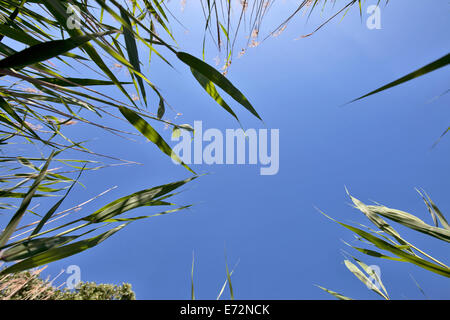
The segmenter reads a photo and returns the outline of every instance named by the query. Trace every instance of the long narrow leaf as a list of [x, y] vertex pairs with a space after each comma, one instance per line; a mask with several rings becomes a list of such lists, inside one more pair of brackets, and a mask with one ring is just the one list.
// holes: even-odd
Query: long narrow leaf
[[188, 170], [193, 173], [196, 174], [193, 170], [186, 165], [173, 151], [170, 147], [153, 127], [149, 124], [141, 117], [135, 112], [125, 107], [120, 107], [120, 111], [127, 120], [140, 132], [147, 138], [152, 142], [164, 153], [169, 156], [174, 160], [182, 165]]
[[394, 81], [371, 92], [353, 100], [348, 103], [354, 102], [369, 96], [380, 92], [401, 84], [436, 70], [443, 67], [447, 66], [450, 62], [450, 53], [441, 58], [405, 76]]
[[207, 79], [217, 85], [256, 117], [261, 120], [261, 118], [245, 96], [225, 77], [219, 72], [214, 68], [207, 64], [201, 60], [187, 53], [183, 52], [177, 52], [177, 57], [191, 68], [195, 70], [202, 75]]

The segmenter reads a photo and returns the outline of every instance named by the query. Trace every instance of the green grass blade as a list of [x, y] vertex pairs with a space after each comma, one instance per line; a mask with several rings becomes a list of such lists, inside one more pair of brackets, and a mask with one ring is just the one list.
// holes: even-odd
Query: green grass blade
[[[123, 10], [121, 10], [121, 16], [128, 26], [128, 28], [123, 27], [123, 33], [125, 40], [125, 44], [127, 51], [130, 63], [131, 63], [134, 69], [140, 73], [141, 73], [139, 56], [135, 38], [133, 32], [131, 32], [131, 23], [126, 12]], [[144, 85], [141, 77], [137, 76], [137, 80], [141, 91], [141, 94], [143, 98], [146, 104], [146, 94]]]
[[18, 209], [9, 222], [5, 229], [0, 236], [0, 247], [2, 247], [6, 244], [10, 237], [14, 232], [19, 223], [26, 211], [39, 185], [45, 177], [47, 172], [48, 167], [53, 157], [54, 152], [52, 152], [43, 167], [39, 174], [35, 179], [33, 183], [30, 187], [26, 195], [23, 199]]
[[180, 211], [191, 207], [193, 205], [185, 205], [187, 206], [182, 206], [175, 209], [168, 210], [151, 215], [145, 216], [141, 216], [129, 218], [117, 218], [107, 219], [103, 221], [108, 223], [111, 222], [126, 222], [140, 220], [163, 215]]
[[66, 198], [72, 189], [73, 187], [77, 182], [80, 176], [84, 169], [84, 166], [83, 168], [74, 182], [73, 182], [63, 197], [54, 205], [53, 205], [50, 209], [39, 222], [38, 224], [31, 234], [32, 235], [38, 234], [41, 229], [42, 229], [46, 222], [50, 219]]
[[347, 193], [350, 197], [352, 201], [357, 209], [364, 213], [364, 215], [382, 231], [385, 232], [393, 237], [401, 244], [407, 244], [405, 240], [400, 236], [400, 234], [385, 221], [371, 210], [369, 210], [368, 206], [367, 206], [359, 200], [350, 195], [347, 190]]
[[223, 90], [228, 94], [256, 117], [261, 120], [261, 118], [245, 96], [225, 77], [219, 72], [214, 68], [207, 64], [201, 60], [187, 53], [183, 52], [177, 52], [177, 57], [191, 68], [195, 70], [207, 79], [212, 82]]
[[187, 179], [163, 185], [140, 191], [118, 199], [106, 205], [92, 214], [82, 219], [93, 222], [101, 222], [114, 217], [125, 212], [138, 207], [152, 205], [154, 200], [172, 191], [197, 178], [196, 176]]
[[[60, 86], [66, 87], [83, 86], [101, 86], [112, 85], [116, 84], [112, 81], [106, 80], [93, 79], [79, 78], [74, 78], [68, 77], [63, 79], [53, 78], [34, 78], [37, 80], [46, 82]], [[124, 85], [128, 84], [132, 84], [132, 82], [120, 82], [120, 84]]]
[[354, 264], [350, 261], [345, 259], [344, 263], [348, 270], [353, 273], [358, 280], [359, 280], [371, 290], [378, 294], [382, 297], [388, 300], [388, 299], [379, 289], [374, 286], [372, 286], [368, 283], [371, 283], [368, 277]]
[[50, 59], [58, 56], [80, 46], [81, 46], [96, 37], [103, 36], [110, 32], [105, 33], [100, 33], [88, 35], [83, 35], [75, 36], [65, 40], [55, 40], [37, 44], [16, 53], [1, 60], [0, 61], [0, 68], [20, 68]]
[[86, 250], [95, 246], [99, 244], [127, 225], [128, 224], [123, 224], [97, 236], [87, 239], [83, 240], [67, 245], [50, 249], [48, 250], [21, 261], [1, 271], [0, 275], [5, 275], [7, 274], [20, 272], [26, 270], [68, 257]]
[[195, 78], [209, 95], [221, 106], [235, 118], [239, 121], [238, 117], [237, 116], [234, 112], [222, 98], [218, 92], [213, 82], [208, 79], [198, 72], [195, 69], [191, 68], [192, 73]]
[[325, 288], [318, 285], [315, 285], [319, 288], [332, 295], [338, 299], [341, 300], [353, 300], [353, 299], [336, 292], [333, 291]]
[[420, 219], [413, 215], [409, 213], [400, 210], [394, 209], [389, 208], [384, 206], [367, 206], [368, 209], [374, 213], [380, 215], [389, 219], [405, 226], [409, 228], [436, 238], [450, 243], [450, 230], [429, 225]]
[[354, 232], [367, 240], [372, 243], [377, 247], [384, 250], [388, 251], [403, 259], [408, 262], [412, 263], [420, 267], [441, 275], [448, 277], [450, 277], [450, 269], [435, 264], [428, 261], [412, 255], [404, 251], [399, 249], [385, 241], [366, 232], [360, 229], [344, 224], [340, 222], [336, 222], [348, 229]]
[[25, 259], [37, 254], [58, 246], [78, 238], [78, 236], [61, 236], [59, 237], [46, 237], [25, 241], [9, 248], [3, 252], [0, 256], [0, 260], [7, 262]]
[[230, 274], [227, 262], [227, 259], [225, 255], [225, 262], [227, 278], [228, 283], [230, 292], [230, 296], [231, 300], [234, 300], [234, 295], [233, 288], [231, 280], [231, 274]]
[[[0, 96], [0, 108], [4, 110], [7, 113], [15, 120], [28, 130], [31, 134], [37, 138], [38, 140], [43, 141], [35, 132], [26, 122], [23, 118], [19, 116], [4, 98]], [[21, 129], [14, 124], [13, 123], [14, 127]]]
[[193, 170], [186, 165], [172, 150], [170, 147], [153, 127], [149, 124], [141, 117], [135, 112], [125, 107], [120, 107], [120, 111], [125, 118], [140, 132], [147, 138], [152, 142], [164, 153], [180, 164], [192, 173], [196, 174]]
[[349, 102], [350, 103], [357, 101], [364, 98], [380, 92], [401, 84], [436, 70], [443, 67], [447, 66], [450, 62], [450, 53], [441, 58], [415, 71], [403, 77], [392, 82], [373, 91]]

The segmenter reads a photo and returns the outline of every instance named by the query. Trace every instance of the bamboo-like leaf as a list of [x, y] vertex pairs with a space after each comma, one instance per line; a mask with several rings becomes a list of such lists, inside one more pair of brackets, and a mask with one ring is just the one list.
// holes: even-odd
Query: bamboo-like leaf
[[234, 112], [222, 98], [218, 92], [213, 82], [209, 80], [200, 73], [195, 70], [196, 69], [191, 68], [191, 71], [193, 75], [200, 84], [209, 95], [221, 106], [235, 118], [239, 121], [238, 117], [237, 116]]
[[376, 251], [368, 249], [352, 246], [350, 246], [354, 249], [358, 251], [367, 255], [379, 258], [396, 261], [402, 262], [406, 262], [406, 260], [401, 258], [397, 258], [385, 255]]
[[47, 264], [51, 262], [63, 259], [91, 248], [99, 244], [127, 225], [128, 224], [123, 224], [97, 236], [67, 245], [50, 249], [35, 255], [6, 268], [0, 272], [0, 275], [3, 275], [20, 272], [28, 269]]
[[[68, 33], [72, 36], [78, 36], [83, 35], [81, 31], [75, 28], [70, 28], [66, 25], [69, 18], [70, 18], [65, 8], [60, 1], [52, 0], [43, 0], [42, 2], [50, 13], [55, 17], [59, 24], [59, 25], [64, 27]], [[95, 49], [88, 41], [81, 47], [88, 55], [91, 59], [116, 85], [127, 98], [134, 104], [133, 100], [126, 90], [123, 87], [112, 71], [108, 68]]]
[[388, 300], [388, 296], [387, 298], [376, 286], [372, 285], [372, 284], [368, 277], [355, 265], [349, 260], [345, 260], [344, 263], [350, 272], [351, 272], [364, 284], [371, 290], [378, 294], [385, 299]]
[[73, 182], [65, 194], [56, 204], [51, 207], [49, 211], [45, 214], [39, 222], [38, 224], [31, 234], [32, 235], [38, 234], [41, 229], [42, 229], [46, 222], [50, 219], [66, 198], [72, 189], [73, 187], [77, 182], [80, 176], [84, 169], [84, 167], [83, 167], [75, 181]]
[[[53, 84], [60, 86], [66, 87], [83, 86], [99, 86], [114, 85], [116, 84], [112, 81], [106, 80], [92, 79], [80, 78], [74, 78], [68, 77], [63, 79], [55, 78], [36, 78], [36, 80], [47, 82]], [[120, 84], [124, 85], [128, 84], [132, 84], [132, 82], [120, 82]]]
[[227, 262], [226, 254], [225, 256], [225, 260], [226, 272], [228, 284], [230, 292], [230, 296], [231, 300], [234, 300], [234, 293], [232, 284], [231, 279], [231, 274], [230, 274]]
[[384, 293], [382, 296], [387, 300], [389, 299], [389, 296], [387, 291], [379, 275], [369, 266], [365, 264], [365, 263], [354, 257], [352, 257], [360, 266], [364, 271], [367, 275], [371, 276], [379, 286], [380, 286]]
[[353, 100], [348, 103], [354, 102], [369, 96], [380, 92], [401, 84], [436, 70], [443, 67], [447, 66], [450, 62], [450, 54], [447, 54], [439, 59], [409, 74], [394, 81], [371, 92]]
[[[216, 300], [220, 300], [221, 297], [224, 291], [226, 286], [228, 283], [228, 277], [227, 275], [226, 279], [223, 284], [220, 291], [219, 292], [217, 297]], [[230, 279], [233, 274], [239, 262], [239, 259], [238, 261], [233, 268], [229, 274], [230, 277]]]
[[177, 56], [180, 60], [199, 73], [204, 77], [218, 86], [222, 89], [245, 108], [249, 111], [256, 117], [261, 120], [261, 118], [245, 96], [225, 77], [219, 72], [214, 68], [207, 64], [201, 60], [187, 53], [183, 52], [177, 52]]
[[42, 180], [46, 177], [47, 169], [53, 157], [54, 152], [52, 152], [43, 167], [39, 174], [34, 181], [26, 195], [23, 199], [18, 209], [11, 219], [6, 227], [0, 236], [0, 247], [2, 247], [6, 244], [10, 237], [13, 233], [26, 211], [33, 197], [33, 196]]
[[105, 32], [103, 33], [99, 33], [88, 35], [83, 35], [75, 36], [65, 40], [55, 40], [37, 44], [16, 53], [1, 60], [0, 61], [0, 68], [19, 68], [34, 64], [46, 60], [50, 59], [67, 52], [84, 44], [96, 37], [103, 36], [112, 32]]
[[374, 213], [380, 215], [405, 226], [412, 229], [445, 241], [450, 242], [450, 230], [432, 226], [426, 223], [412, 214], [399, 210], [390, 208], [383, 206], [367, 206], [368, 209]]
[[[104, 220], [103, 222], [108, 222], [106, 223], [113, 222], [124, 222], [140, 220], [149, 218], [163, 215], [180, 211], [191, 207], [191, 205], [185, 205], [187, 206], [182, 206], [175, 209], [169, 210], [168, 210], [151, 215], [145, 216], [140, 216], [129, 218], [113, 218]], [[151, 205], [167, 205], [165, 204], [155, 204], [155, 203]]]
[[[1, 191], [0, 192], [0, 197], [3, 198], [24, 198], [26, 197], [28, 193], [9, 192]], [[36, 193], [32, 196], [35, 197], [48, 197], [53, 196], [55, 195], [42, 194], [38, 194]]]
[[[7, 112], [10, 116], [24, 127], [39, 140], [42, 141], [42, 140], [29, 125], [25, 122], [3, 98], [4, 97], [0, 96], [0, 108]], [[14, 126], [16, 127], [20, 129], [20, 128], [15, 125]]]
[[4, 34], [5, 35], [9, 38], [23, 43], [29, 45], [34, 45], [40, 43], [40, 41], [34, 38], [27, 33], [22, 30], [22, 29], [9, 26], [5, 24], [0, 24], [0, 33], [2, 38]]
[[424, 192], [427, 198], [424, 197], [420, 191], [416, 189], [416, 191], [420, 194], [424, 201], [427, 206], [427, 207], [435, 222], [435, 226], [438, 227], [438, 224], [436, 218], [437, 216], [437, 218], [441, 224], [445, 229], [450, 230], [450, 226], [448, 222], [443, 214], [437, 206], [431, 199], [426, 192]]
[[135, 112], [125, 107], [120, 107], [120, 111], [127, 120], [140, 132], [147, 138], [152, 142], [164, 153], [169, 156], [174, 160], [182, 165], [188, 170], [193, 173], [196, 174], [193, 170], [186, 165], [172, 150], [170, 147], [153, 127], [152, 127], [141, 117]]
[[164, 116], [165, 112], [165, 107], [164, 100], [161, 96], [160, 98], [159, 105], [157, 112], [157, 116], [159, 120], [160, 119]]
[[435, 147], [446, 134], [450, 131], [450, 127], [448, 127], [441, 135], [437, 140], [437, 141], [434, 142], [432, 147]]
[[385, 232], [395, 238], [399, 243], [404, 245], [407, 244], [405, 240], [401, 237], [399, 233], [387, 223], [380, 217], [371, 210], [364, 204], [359, 200], [350, 195], [347, 190], [347, 193], [356, 207], [358, 209], [365, 214], [367, 218], [375, 224], [381, 231]]
[[7, 262], [25, 259], [37, 254], [71, 241], [79, 237], [77, 236], [61, 236], [59, 237], [46, 237], [25, 241], [10, 248], [4, 250], [0, 256], [0, 260]]
[[326, 216], [330, 219], [336, 222], [342, 226], [354, 232], [363, 238], [374, 244], [377, 248], [388, 251], [401, 258], [408, 262], [412, 263], [420, 267], [441, 275], [448, 277], [450, 277], [450, 269], [430, 262], [421, 258], [399, 249], [387, 242], [358, 228], [337, 221], [326, 215], [322, 212]]
[[140, 191], [116, 200], [108, 204], [87, 217], [82, 219], [96, 223], [105, 221], [125, 212], [138, 207], [152, 205], [154, 200], [172, 191], [197, 178], [196, 176], [187, 179], [163, 185]]
[[[130, 31], [131, 27], [131, 23], [125, 10], [121, 10], [121, 17], [126, 23], [128, 27], [123, 29], [124, 39], [125, 37], [125, 43], [128, 54], [129, 60], [133, 67], [136, 71], [141, 72], [140, 65], [139, 56], [138, 52], [135, 38], [133, 32]], [[141, 91], [142, 96], [146, 104], [146, 94], [144, 85], [141, 77], [137, 76], [137, 80]]]
[[428, 298], [425, 292], [419, 284], [410, 273], [410, 276], [412, 279], [414, 283], [419, 290], [426, 299], [428, 299]]
[[332, 295], [338, 299], [341, 300], [353, 300], [353, 299], [336, 292], [325, 288], [318, 285], [315, 285], [319, 288]]

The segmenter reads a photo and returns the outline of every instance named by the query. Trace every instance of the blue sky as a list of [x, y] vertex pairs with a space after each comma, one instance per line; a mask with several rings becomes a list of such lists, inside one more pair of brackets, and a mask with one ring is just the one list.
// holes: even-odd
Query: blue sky
[[[176, 197], [176, 204], [195, 204], [187, 211], [133, 223], [96, 248], [51, 264], [44, 275], [57, 275], [61, 269], [74, 264], [80, 266], [83, 280], [107, 283], [130, 282], [139, 299], [190, 299], [191, 254], [195, 254], [195, 290], [197, 299], [215, 299], [225, 279], [225, 249], [229, 267], [240, 261], [231, 279], [237, 299], [328, 299], [333, 298], [313, 285], [318, 284], [354, 298], [369, 299], [378, 297], [362, 285], [343, 265], [342, 249], [361, 257], [366, 263], [380, 265], [382, 278], [392, 298], [419, 299], [423, 298], [410, 276], [414, 277], [430, 298], [450, 299], [450, 281], [411, 265], [374, 259], [356, 254], [339, 240], [353, 241], [353, 234], [318, 213], [315, 206], [338, 220], [368, 223], [360, 212], [350, 207], [345, 185], [355, 197], [367, 203], [373, 200], [388, 206], [410, 212], [431, 223], [426, 207], [414, 188], [424, 188], [444, 213], [450, 209], [448, 160], [450, 156], [448, 136], [433, 150], [432, 145], [449, 124], [449, 94], [429, 102], [449, 88], [449, 69], [445, 68], [385, 92], [350, 105], [339, 107], [344, 103], [449, 53], [449, 5], [445, 0], [426, 5], [421, 1], [392, 1], [381, 9], [382, 30], [369, 30], [361, 21], [356, 6], [341, 20], [337, 18], [311, 37], [294, 41], [299, 35], [311, 32], [331, 11], [313, 14], [307, 25], [303, 16], [295, 18], [283, 34], [247, 51], [243, 57], [234, 59], [228, 77], [250, 100], [264, 120], [265, 126], [237, 104], [232, 104], [245, 128], [280, 129], [280, 171], [274, 176], [259, 176], [259, 165], [192, 165], [198, 173], [210, 173], [185, 186], [185, 191]], [[91, 127], [80, 126], [67, 129], [81, 138], [93, 139], [88, 146], [97, 151], [140, 162], [142, 166], [115, 167], [88, 173], [81, 178], [87, 189], [77, 186], [66, 206], [83, 201], [115, 185], [119, 187], [83, 209], [83, 213], [88, 213], [116, 198], [145, 188], [186, 178], [191, 175], [142, 139], [137, 142], [126, 141]], [[185, 66], [172, 59], [175, 71], [156, 59], [144, 70], [161, 89], [176, 111], [182, 113], [179, 123], [191, 123], [201, 119], [205, 128], [238, 128], [237, 122], [212, 101], [195, 81]], [[183, 50], [200, 57], [203, 25], [199, 23], [199, 6], [188, 0], [185, 11], [178, 15], [190, 31], [187, 35], [181, 28], [175, 27], [178, 43]], [[448, 261], [448, 245], [398, 227], [401, 234], [442, 260]], [[266, 17], [267, 28], [276, 26], [289, 10], [281, 7]], [[207, 62], [214, 64], [215, 50], [211, 45]], [[122, 129], [134, 130], [125, 123], [111, 121]], [[135, 210], [136, 215], [149, 214], [148, 208]], [[168, 129], [163, 137], [171, 139]], [[176, 112], [168, 111], [168, 117], [173, 117]], [[178, 2], [173, 9], [179, 11]]]

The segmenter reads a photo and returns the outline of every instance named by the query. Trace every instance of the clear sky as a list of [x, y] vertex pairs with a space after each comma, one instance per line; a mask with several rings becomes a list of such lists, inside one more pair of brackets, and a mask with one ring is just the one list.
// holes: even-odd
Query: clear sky
[[[191, 254], [195, 254], [195, 290], [197, 299], [215, 299], [225, 279], [225, 248], [230, 269], [239, 260], [232, 282], [236, 299], [326, 299], [333, 298], [313, 285], [318, 284], [354, 298], [369, 299], [378, 297], [361, 284], [344, 266], [342, 249], [359, 257], [368, 264], [380, 265], [382, 279], [393, 299], [419, 299], [423, 297], [411, 278], [410, 273], [431, 299], [450, 299], [450, 281], [409, 264], [386, 261], [359, 255], [341, 241], [354, 242], [352, 233], [318, 213], [315, 206], [340, 221], [369, 223], [360, 212], [350, 207], [345, 185], [355, 197], [367, 203], [373, 200], [388, 206], [410, 212], [431, 223], [426, 207], [414, 188], [423, 187], [447, 216], [450, 209], [449, 186], [450, 135], [431, 150], [432, 145], [449, 124], [449, 94], [429, 102], [449, 88], [449, 68], [444, 68], [403, 85], [353, 104], [339, 107], [344, 103], [441, 57], [449, 52], [449, 2], [443, 1], [396, 0], [381, 8], [381, 30], [370, 30], [365, 26], [366, 13], [361, 24], [358, 8], [354, 7], [342, 21], [338, 18], [311, 37], [295, 41], [298, 36], [311, 32], [332, 11], [315, 12], [306, 25], [306, 17], [297, 16], [281, 35], [251, 49], [241, 59], [234, 58], [228, 77], [250, 100], [264, 120], [265, 126], [237, 104], [232, 104], [245, 128], [280, 129], [280, 169], [277, 175], [261, 176], [256, 165], [192, 165], [198, 173], [210, 173], [185, 186], [185, 191], [173, 200], [180, 204], [195, 204], [190, 210], [133, 223], [98, 247], [50, 265], [45, 275], [57, 275], [61, 269], [74, 264], [80, 266], [83, 280], [107, 283], [130, 282], [139, 299], [190, 299]], [[190, 172], [174, 164], [151, 144], [144, 141], [131, 142], [86, 126], [69, 128], [81, 138], [91, 138], [90, 147], [96, 151], [141, 162], [142, 166], [115, 167], [84, 174], [82, 181], [88, 188], [77, 186], [66, 206], [83, 201], [115, 185], [119, 187], [83, 209], [85, 215], [116, 198], [138, 190], [190, 177]], [[182, 114], [178, 122], [193, 124], [194, 120], [202, 120], [205, 128], [238, 128], [238, 123], [215, 103], [194, 80], [186, 67], [172, 58], [176, 71], [155, 59], [144, 71], [159, 86], [174, 109]], [[201, 58], [203, 24], [196, 1], [188, 0], [184, 12], [180, 12], [178, 2], [172, 2], [174, 10], [189, 30], [187, 34], [174, 24], [179, 46], [185, 50]], [[407, 239], [445, 261], [449, 261], [448, 245], [398, 227]], [[290, 11], [275, 8], [266, 18], [267, 27], [276, 26]], [[215, 51], [211, 45], [207, 62], [214, 64]], [[134, 214], [145, 215], [154, 211], [141, 207]], [[117, 121], [116, 126], [132, 131], [129, 125]], [[168, 129], [163, 136], [169, 140], [171, 135]], [[168, 111], [169, 119], [176, 113]]]

